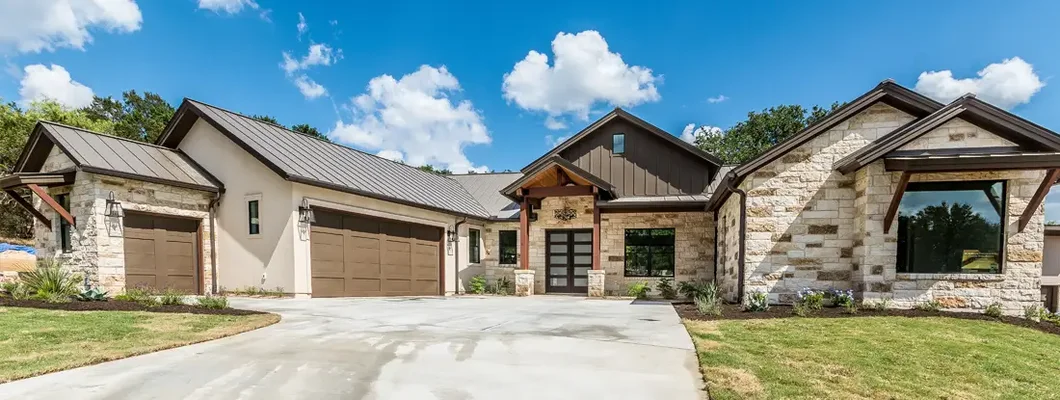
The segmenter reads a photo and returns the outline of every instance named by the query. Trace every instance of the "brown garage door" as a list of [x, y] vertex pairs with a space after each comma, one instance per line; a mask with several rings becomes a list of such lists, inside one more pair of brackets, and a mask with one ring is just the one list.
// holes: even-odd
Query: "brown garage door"
[[442, 232], [440, 228], [326, 210], [314, 209], [315, 220], [311, 234], [311, 251], [312, 291], [314, 297], [439, 295], [440, 291], [441, 240]]
[[170, 288], [193, 294], [199, 293], [199, 282], [197, 272], [198, 259], [197, 248], [199, 221], [127, 212], [124, 218], [124, 239], [126, 287], [143, 287], [155, 289]]

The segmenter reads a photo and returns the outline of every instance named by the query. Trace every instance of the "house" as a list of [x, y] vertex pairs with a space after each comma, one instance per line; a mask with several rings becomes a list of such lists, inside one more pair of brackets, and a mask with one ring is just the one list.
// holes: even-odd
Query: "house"
[[[982, 309], [996, 301], [1010, 314], [1041, 303], [1053, 279], [1043, 278], [1044, 224], [1041, 200], [1060, 176], [1060, 135], [968, 95], [943, 105], [888, 80], [749, 162], [734, 167], [621, 109], [615, 109], [517, 172], [440, 176], [189, 99], [184, 100], [156, 144], [138, 143], [43, 121], [36, 126], [12, 174], [0, 179], [0, 186], [35, 215], [37, 248], [88, 276], [89, 281], [113, 291], [136, 285], [177, 288], [198, 294], [248, 286], [277, 288], [299, 297], [438, 295], [465, 291], [472, 276], [513, 282], [517, 294], [576, 293], [599, 296], [623, 293], [632, 282], [715, 280], [729, 301], [740, 301], [752, 293], [765, 293], [773, 303], [788, 303], [801, 288], [851, 289], [869, 302], [885, 299], [899, 308], [934, 299], [949, 309]], [[33, 198], [19, 197], [16, 188], [28, 188]]]

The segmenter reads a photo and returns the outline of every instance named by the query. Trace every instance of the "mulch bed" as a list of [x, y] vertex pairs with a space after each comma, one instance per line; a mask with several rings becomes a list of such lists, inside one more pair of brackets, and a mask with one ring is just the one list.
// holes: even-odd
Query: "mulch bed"
[[15, 300], [8, 298], [0, 298], [0, 307], [17, 307], [71, 311], [137, 311], [171, 313], [205, 314], [220, 315], [244, 315], [267, 314], [264, 312], [231, 308], [221, 309], [211, 309], [189, 305], [164, 305], [150, 306], [134, 302], [113, 300], [85, 302], [79, 301], [73, 301], [66, 303], [51, 303], [34, 300]]
[[859, 309], [856, 314], [850, 314], [842, 307], [826, 307], [811, 314], [806, 317], [799, 317], [793, 314], [791, 306], [779, 305], [771, 306], [767, 311], [759, 312], [748, 312], [743, 310], [742, 305], [736, 304], [722, 304], [722, 316], [718, 317], [700, 313], [693, 304], [674, 304], [675, 310], [682, 319], [709, 321], [792, 318], [850, 318], [884, 316], [905, 317], [943, 317], [974, 320], [995, 321], [1038, 330], [1044, 332], [1060, 335], [1060, 325], [1048, 322], [1037, 322], [1019, 317], [1007, 316], [996, 318], [978, 313], [940, 311], [936, 312], [912, 309], [890, 309], [886, 310], [864, 309]]

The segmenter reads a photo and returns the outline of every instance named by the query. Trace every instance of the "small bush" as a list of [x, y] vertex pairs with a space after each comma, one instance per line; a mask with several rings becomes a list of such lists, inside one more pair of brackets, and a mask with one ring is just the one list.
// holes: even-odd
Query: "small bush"
[[647, 299], [650, 291], [650, 288], [646, 282], [635, 282], [637, 283], [630, 284], [627, 289], [627, 295], [631, 297], [635, 297], [637, 299]]
[[835, 306], [844, 307], [849, 307], [849, 305], [857, 303], [855, 302], [853, 290], [841, 290], [835, 289], [830, 292], [830, 296]]
[[286, 297], [286, 293], [283, 287], [278, 286], [272, 289], [263, 289], [263, 295], [268, 297], [281, 298]]
[[995, 302], [987, 306], [984, 312], [985, 315], [995, 318], [1000, 318], [1003, 314], [1002, 307], [1000, 303]]
[[27, 272], [20, 273], [20, 279], [27, 290], [35, 295], [48, 298], [53, 298], [64, 297], [70, 298], [80, 294], [81, 276], [63, 270], [61, 264], [53, 259], [43, 258], [38, 261], [36, 270]]
[[225, 309], [229, 307], [227, 297], [223, 296], [219, 296], [207, 295], [208, 296], [199, 297], [197, 301], [199, 307], [210, 309]]
[[693, 299], [698, 310], [705, 315], [722, 316], [722, 301], [717, 286], [712, 283], [710, 283], [702, 288], [705, 289]]
[[469, 284], [469, 289], [470, 293], [480, 295], [486, 293], [486, 282], [485, 278], [481, 275], [476, 275], [471, 278]]
[[825, 292], [808, 288], [805, 288], [797, 292], [796, 305], [800, 305], [804, 307], [806, 311], [810, 312], [819, 310], [823, 308]]
[[693, 281], [684, 281], [678, 282], [677, 287], [678, 292], [687, 299], [694, 299], [705, 294], [706, 291], [711, 290], [715, 291], [716, 294], [717, 289], [713, 282], [705, 280], [695, 280]]
[[40, 292], [33, 295], [33, 298], [44, 302], [51, 303], [68, 303], [72, 301], [70, 296], [62, 294], [53, 293], [45, 292]]
[[1042, 320], [1042, 314], [1049, 314], [1043, 307], [1039, 306], [1029, 306], [1024, 308], [1024, 318], [1029, 320], [1038, 321]]
[[108, 292], [100, 290], [96, 288], [92, 288], [83, 291], [77, 295], [77, 301], [106, 301], [107, 299]]
[[677, 298], [677, 292], [673, 285], [673, 281], [669, 278], [661, 278], [656, 285], [656, 289], [664, 299], [671, 300]]
[[506, 276], [501, 276], [496, 283], [496, 290], [498, 294], [509, 295], [513, 293], [514, 289], [512, 281]]
[[755, 292], [748, 295], [744, 306], [744, 310], [750, 312], [763, 312], [769, 310], [768, 295], [766, 292]]
[[22, 286], [20, 282], [16, 281], [8, 281], [0, 283], [0, 295], [13, 296], [14, 292], [21, 289], [19, 288]]
[[920, 303], [918, 303], [914, 308], [921, 311], [934, 312], [939, 312], [942, 308], [942, 304], [937, 300], [934, 299]]
[[184, 305], [184, 293], [176, 290], [167, 288], [160, 294], [158, 298], [158, 302], [162, 305], [170, 306], [175, 305]]
[[154, 297], [149, 289], [133, 287], [135, 288], [126, 288], [124, 293], [114, 296], [114, 301], [122, 301], [133, 302], [148, 306], [155, 306], [159, 305], [159, 301]]
[[878, 312], [884, 311], [890, 308], [890, 304], [891, 300], [890, 298], [881, 298], [868, 305], [872, 309]]
[[9, 296], [14, 300], [25, 300], [29, 298], [31, 294], [28, 288], [24, 285], [18, 282], [13, 282], [12, 284], [5, 287], [4, 289], [8, 296]]

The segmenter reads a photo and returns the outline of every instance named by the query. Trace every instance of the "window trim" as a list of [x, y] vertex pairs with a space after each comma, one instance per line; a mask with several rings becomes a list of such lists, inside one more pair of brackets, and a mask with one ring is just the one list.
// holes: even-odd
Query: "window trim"
[[[1007, 251], [1007, 236], [1009, 218], [1008, 213], [1009, 201], [1008, 197], [1009, 191], [1009, 179], [982, 179], [978, 180], [936, 181], [909, 182], [903, 195], [903, 200], [906, 193], [925, 192], [958, 191], [978, 183], [988, 183], [992, 184], [1001, 183], [1000, 204], [1000, 214], [998, 242], [998, 272], [962, 272], [928, 271], [916, 272], [911, 270], [912, 265], [906, 265], [907, 261], [898, 255], [907, 252], [900, 249], [900, 245], [896, 246], [895, 263], [895, 270], [897, 274], [911, 276], [947, 276], [984, 277], [1001, 277], [1005, 274]], [[901, 232], [899, 221], [902, 215], [895, 213], [895, 232], [899, 240]], [[922, 188], [918, 190], [909, 190], [914, 188]]]
[[[482, 238], [480, 229], [474, 228], [468, 228], [468, 264], [476, 264], [481, 263], [481, 242]], [[474, 233], [474, 240], [472, 237], [472, 233]]]
[[[623, 277], [646, 278], [668, 278], [672, 279], [676, 278], [676, 228], [669, 227], [665, 228], [628, 228], [623, 231]], [[626, 235], [631, 231], [643, 231], [645, 230], [649, 231], [654, 230], [668, 230], [673, 232], [673, 243], [669, 245], [671, 258], [671, 275], [667, 276], [662, 276], [652, 275], [653, 269], [651, 263], [653, 251], [649, 250], [649, 264], [644, 275], [636, 274], [629, 274], [629, 258], [627, 254], [627, 249], [630, 245], [626, 243]], [[668, 245], [652, 244], [654, 245], [638, 245], [636, 246], [659, 247], [663, 247]]]
[[[611, 147], [612, 155], [617, 156], [624, 156], [626, 153], [625, 132], [618, 132], [613, 134], [612, 135], [612, 145]], [[616, 139], [621, 137], [622, 141], [622, 147], [621, 151], [616, 151], [615, 147]]]
[[[262, 237], [262, 211], [263, 203], [261, 194], [253, 194], [244, 196], [244, 208], [247, 225], [244, 226], [248, 229], [245, 232], [246, 236], [253, 239]], [[251, 223], [251, 211], [250, 206], [252, 202], [256, 202], [257, 206], [256, 210], [257, 212], [257, 224]], [[251, 232], [251, 228], [254, 224], [259, 230], [255, 233]]]
[[[518, 230], [498, 230], [498, 265], [517, 265], [518, 261]], [[505, 233], [510, 233], [514, 240], [510, 246], [514, 251], [512, 254], [513, 257], [510, 263], [506, 263], [504, 258], [505, 256], [505, 245], [503, 237]]]
[[[57, 218], [59, 226], [57, 230], [57, 240], [60, 253], [72, 253], [72, 243], [73, 239], [72, 234], [72, 226], [63, 218]], [[56, 202], [63, 208], [70, 212], [70, 193], [63, 193], [55, 195]]]

